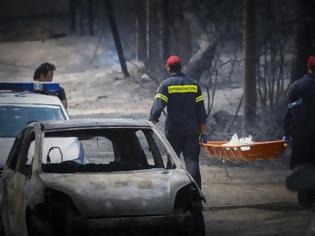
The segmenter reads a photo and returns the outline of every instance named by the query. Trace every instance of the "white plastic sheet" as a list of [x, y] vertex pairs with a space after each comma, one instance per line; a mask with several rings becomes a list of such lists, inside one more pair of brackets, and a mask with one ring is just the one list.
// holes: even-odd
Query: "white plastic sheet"
[[228, 142], [224, 144], [221, 145], [226, 146], [237, 146], [247, 144], [252, 144], [254, 143], [252, 139], [252, 137], [250, 134], [248, 137], [244, 137], [238, 138], [238, 137], [237, 133], [234, 133], [234, 134], [229, 142]]

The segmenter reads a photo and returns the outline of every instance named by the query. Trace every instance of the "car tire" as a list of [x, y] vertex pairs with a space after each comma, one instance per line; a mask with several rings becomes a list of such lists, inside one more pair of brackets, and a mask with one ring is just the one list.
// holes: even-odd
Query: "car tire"
[[306, 190], [304, 191], [299, 191], [298, 194], [298, 201], [300, 205], [304, 208], [308, 209], [312, 208], [315, 202], [315, 192], [313, 191]]
[[58, 214], [58, 220], [54, 221], [54, 228], [56, 235], [61, 236], [73, 236], [73, 235], [77, 236], [88, 235], [87, 227], [83, 224], [73, 224], [75, 221], [79, 219], [79, 216], [77, 212], [73, 207], [69, 206], [69, 203], [64, 203], [66, 204], [59, 205], [57, 210]]
[[42, 216], [41, 216], [37, 213], [33, 211], [29, 210], [27, 213], [27, 225], [28, 235], [31, 236], [45, 235], [46, 236], [53, 236], [53, 229], [50, 221], [48, 217]]
[[205, 224], [203, 214], [200, 210], [200, 212], [194, 212], [190, 221], [188, 225], [188, 230], [182, 234], [179, 235], [196, 236], [205, 236]]
[[194, 215], [194, 224], [193, 231], [191, 235], [198, 236], [204, 236], [206, 235], [205, 230], [205, 224], [204, 217], [202, 212], [199, 212]]
[[6, 234], [5, 235], [5, 230], [3, 224], [2, 219], [0, 219], [0, 236], [5, 236]]

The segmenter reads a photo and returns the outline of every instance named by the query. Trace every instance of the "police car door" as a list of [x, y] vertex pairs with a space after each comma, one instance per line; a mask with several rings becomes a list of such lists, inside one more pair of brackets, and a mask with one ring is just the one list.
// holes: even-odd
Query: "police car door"
[[20, 149], [18, 153], [16, 166], [15, 173], [12, 177], [8, 192], [8, 202], [9, 204], [8, 215], [10, 227], [12, 229], [13, 235], [24, 235], [26, 232], [26, 224], [25, 219], [26, 219], [25, 215], [24, 188], [26, 180], [30, 177], [31, 172], [31, 168], [30, 164], [28, 169], [25, 166], [30, 147], [32, 147], [31, 144], [35, 139], [35, 134], [32, 128], [27, 128], [21, 144]]

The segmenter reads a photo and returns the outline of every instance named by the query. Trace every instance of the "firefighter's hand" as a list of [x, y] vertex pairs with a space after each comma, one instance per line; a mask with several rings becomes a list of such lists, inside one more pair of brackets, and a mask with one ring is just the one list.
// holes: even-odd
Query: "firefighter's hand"
[[207, 144], [208, 140], [207, 136], [202, 134], [200, 134], [199, 138], [199, 142], [202, 143]]
[[283, 140], [287, 145], [291, 145], [292, 143], [292, 138], [289, 136], [283, 136]]

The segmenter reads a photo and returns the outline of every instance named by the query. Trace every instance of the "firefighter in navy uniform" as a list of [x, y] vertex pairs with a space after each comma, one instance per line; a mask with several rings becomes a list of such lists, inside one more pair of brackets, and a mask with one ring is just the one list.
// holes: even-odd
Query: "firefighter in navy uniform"
[[[315, 165], [315, 145], [314, 141], [315, 133], [315, 57], [311, 56], [308, 60], [307, 65], [308, 69], [308, 73], [298, 80], [293, 83], [289, 91], [289, 101], [287, 113], [286, 113], [283, 126], [284, 130], [284, 141], [292, 145], [292, 150], [290, 164], [290, 168], [291, 170], [302, 164], [310, 164]], [[311, 207], [315, 200], [315, 193], [311, 191], [302, 191], [298, 193], [298, 198], [301, 205], [307, 207]]]
[[170, 77], [164, 80], [161, 84], [155, 97], [153, 105], [151, 109], [149, 120], [154, 123], [158, 122], [162, 111], [167, 105], [167, 116], [165, 126], [165, 133], [168, 140], [174, 149], [178, 156], [183, 153], [185, 164], [188, 171], [201, 188], [201, 179], [199, 165], [199, 158], [200, 148], [199, 141], [207, 142], [205, 134], [206, 130], [206, 113], [204, 104], [204, 100], [200, 86], [197, 81], [189, 77], [181, 72], [181, 68], [180, 57], [173, 55], [168, 58], [165, 67], [170, 72]]

